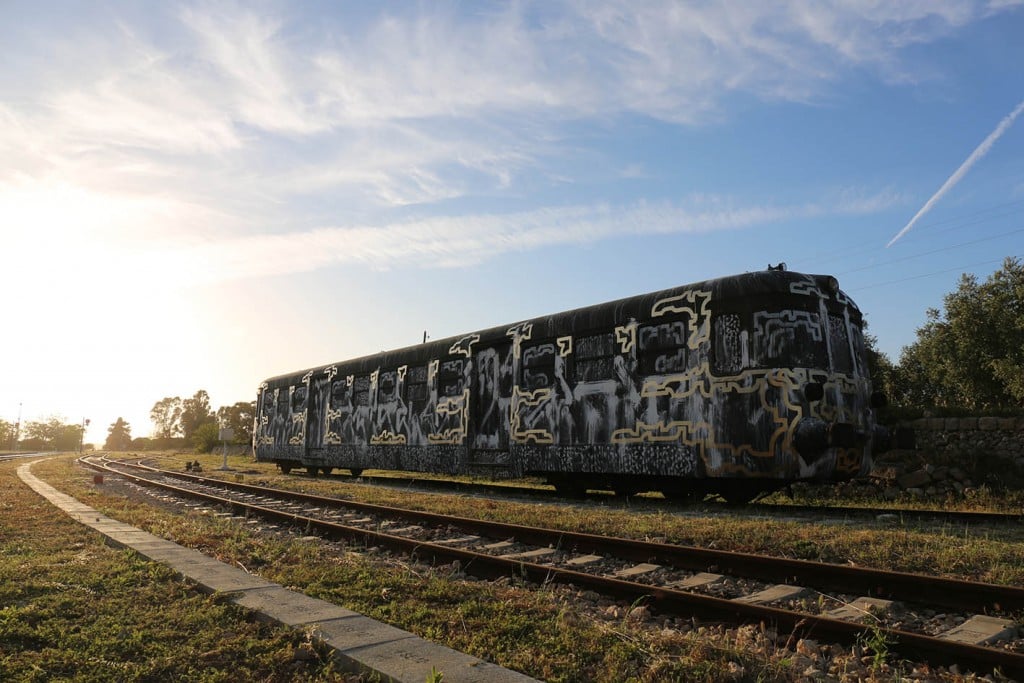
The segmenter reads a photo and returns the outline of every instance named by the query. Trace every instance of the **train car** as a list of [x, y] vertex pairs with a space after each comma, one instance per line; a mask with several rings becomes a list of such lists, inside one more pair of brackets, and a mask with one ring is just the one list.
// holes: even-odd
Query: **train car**
[[871, 393], [859, 308], [840, 289], [835, 277], [791, 272], [780, 268], [725, 277], [502, 326], [270, 378], [259, 387], [254, 442], [256, 460], [276, 463], [284, 473], [301, 466], [314, 475], [343, 467], [358, 476], [365, 468], [455, 474], [488, 472], [501, 476], [541, 476], [567, 495], [598, 487], [625, 495], [654, 490], [683, 500], [717, 494], [738, 503], [797, 481], [838, 481], [868, 472], [873, 450], [882, 449], [886, 435], [873, 419], [882, 398]]

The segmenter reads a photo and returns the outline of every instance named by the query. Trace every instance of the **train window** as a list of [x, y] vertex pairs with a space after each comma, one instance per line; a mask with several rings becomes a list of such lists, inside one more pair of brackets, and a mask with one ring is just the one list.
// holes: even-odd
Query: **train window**
[[336, 408], [346, 402], [348, 391], [348, 384], [347, 379], [339, 379], [333, 381], [331, 384], [330, 403], [332, 408]]
[[465, 379], [463, 373], [464, 361], [460, 359], [444, 361], [440, 364], [438, 374], [438, 390], [440, 396], [452, 397], [462, 395], [465, 383]]
[[735, 374], [745, 369], [784, 367], [802, 367], [824, 369], [828, 367], [827, 352], [819, 313], [795, 309], [753, 311], [752, 317], [738, 313], [717, 314], [712, 320], [713, 336], [713, 371], [719, 375]]
[[268, 389], [263, 392], [263, 402], [262, 406], [264, 414], [273, 414], [275, 407], [275, 399], [273, 391]]
[[652, 325], [640, 326], [638, 335], [640, 372], [647, 375], [675, 373], [684, 371], [687, 367], [687, 326], [685, 318]]
[[522, 383], [526, 390], [530, 391], [555, 386], [555, 357], [558, 352], [555, 344], [550, 342], [532, 346], [524, 349], [522, 355]]
[[740, 315], [733, 313], [714, 315], [713, 320], [713, 370], [716, 375], [728, 375], [735, 374], [741, 371], [745, 365], [747, 332], [742, 329]]
[[762, 311], [754, 313], [754, 328], [751, 337], [750, 366], [763, 368], [774, 367], [803, 367], [823, 369], [827, 367], [827, 350], [824, 343], [819, 313], [791, 309], [776, 312]]
[[428, 375], [427, 366], [415, 366], [409, 368], [407, 375], [407, 391], [408, 399], [412, 406], [415, 413], [420, 413], [429, 399], [429, 392], [427, 379]]
[[398, 397], [398, 392], [397, 371], [384, 371], [379, 374], [378, 383], [377, 398], [379, 402], [390, 402], [395, 401]]
[[368, 376], [359, 376], [355, 378], [354, 385], [354, 404], [357, 406], [369, 406], [369, 396], [370, 380]]
[[578, 382], [585, 382], [606, 380], [615, 378], [613, 357], [618, 352], [613, 333], [608, 333], [576, 338], [574, 347], [575, 371], [575, 377]]
[[850, 329], [851, 336], [853, 341], [854, 355], [858, 371], [861, 377], [870, 379], [870, 371], [866, 364], [867, 354], [863, 333], [858, 324], [851, 322]]
[[305, 410], [306, 406], [307, 390], [305, 386], [299, 386], [293, 388], [291, 399], [291, 409], [293, 413]]
[[849, 334], [844, 316], [830, 314], [828, 317], [830, 346], [832, 351], [833, 371], [845, 374], [853, 374], [853, 358], [851, 354]]

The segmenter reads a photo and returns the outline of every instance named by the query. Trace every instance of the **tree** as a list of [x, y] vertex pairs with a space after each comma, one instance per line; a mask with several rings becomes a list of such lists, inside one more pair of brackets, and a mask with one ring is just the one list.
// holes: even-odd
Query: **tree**
[[186, 439], [191, 439], [199, 427], [207, 423], [215, 423], [216, 419], [211, 409], [208, 393], [204, 390], [199, 390], [190, 398], [181, 401], [181, 413], [180, 420], [182, 432]]
[[218, 444], [219, 428], [217, 424], [213, 422], [205, 422], [198, 427], [193, 434], [191, 440], [197, 453], [208, 453], [213, 451], [214, 447]]
[[15, 425], [0, 418], [0, 450], [4, 450], [9, 448], [13, 449], [16, 436]]
[[154, 436], [159, 439], [170, 439], [180, 435], [182, 431], [181, 425], [182, 401], [179, 397], [166, 397], [155, 403], [150, 413], [151, 420], [155, 426]]
[[252, 441], [252, 431], [255, 414], [255, 401], [248, 402], [237, 402], [231, 406], [224, 406], [217, 409], [217, 418], [221, 425], [234, 430], [234, 443], [247, 443]]
[[1024, 263], [1015, 258], [1007, 258], [1001, 268], [980, 285], [975, 275], [963, 274], [957, 290], [944, 297], [944, 311], [929, 309], [927, 323], [917, 330], [917, 341], [904, 349], [894, 378], [902, 404], [924, 408], [953, 407], [977, 410], [1010, 409], [1024, 407]]
[[133, 450], [140, 451], [150, 450], [154, 445], [154, 440], [146, 437], [137, 437], [132, 439], [128, 447]]
[[889, 357], [877, 348], [877, 337], [866, 333], [868, 326], [865, 319], [862, 329], [865, 333], [863, 337], [868, 370], [872, 383], [872, 391], [884, 393], [891, 400], [893, 392], [893, 378], [895, 367]]
[[130, 425], [119, 416], [115, 423], [111, 424], [108, 430], [108, 435], [104, 445], [104, 450], [115, 451], [122, 451], [126, 450], [130, 447], [132, 440], [130, 432]]
[[26, 439], [42, 448], [50, 450], [69, 451], [78, 450], [83, 436], [83, 426], [79, 424], [71, 425], [65, 423], [63, 418], [59, 416], [51, 416], [44, 421], [31, 421], [26, 423], [25, 428]]

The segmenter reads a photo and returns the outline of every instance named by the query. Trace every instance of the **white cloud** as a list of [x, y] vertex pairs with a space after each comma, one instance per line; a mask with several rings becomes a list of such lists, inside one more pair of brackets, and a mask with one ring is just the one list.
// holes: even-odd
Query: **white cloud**
[[[82, 21], [74, 42], [81, 50], [34, 42], [27, 51], [43, 56], [53, 49], [57, 65], [43, 77], [0, 80], [0, 180], [23, 179], [74, 186], [91, 195], [176, 208], [146, 222], [145, 233], [218, 240], [247, 231], [289, 230], [327, 221], [304, 203], [311, 198], [325, 204], [340, 193], [353, 213], [518, 191], [519, 183], [552, 186], [577, 180], [547, 163], [576, 152], [561, 141], [566, 128], [581, 120], [605, 122], [631, 112], [689, 126], [716, 121], [735, 92], [760, 98], [805, 101], [829, 97], [830, 87], [853, 67], [907, 75], [900, 63], [902, 45], [937, 39], [985, 14], [1009, 7], [948, 0], [932, 2], [782, 2], [691, 5], [667, 0], [624, 4], [612, 1], [456, 6], [427, 3], [393, 15], [384, 10], [334, 7], [310, 18], [300, 5], [284, 4], [275, 12], [199, 4], [179, 10], [162, 8], [150, 26], [140, 19]], [[634, 176], [642, 167], [597, 159], [607, 177]], [[45, 32], [25, 31], [26, 41]]]
[[302, 232], [253, 236], [162, 250], [158, 253], [137, 254], [125, 261], [138, 264], [142, 272], [174, 274], [184, 286], [218, 281], [310, 271], [341, 264], [356, 264], [384, 270], [401, 266], [432, 268], [472, 265], [511, 251], [527, 251], [555, 245], [587, 244], [625, 235], [704, 233], [766, 226], [786, 220], [873, 213], [903, 200], [889, 192], [870, 196], [846, 192], [815, 203], [789, 206], [744, 206], [729, 198], [697, 196], [680, 203], [645, 203], [624, 207], [603, 205], [555, 207], [502, 215], [489, 214], [441, 217], [380, 226], [328, 227]]

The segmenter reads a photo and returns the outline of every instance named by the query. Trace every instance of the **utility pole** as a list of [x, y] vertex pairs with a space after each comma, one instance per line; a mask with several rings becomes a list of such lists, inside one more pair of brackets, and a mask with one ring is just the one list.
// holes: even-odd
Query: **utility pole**
[[83, 418], [82, 426], [80, 434], [79, 453], [82, 454], [84, 445], [84, 436], [86, 427], [90, 424], [90, 420], [87, 418]]
[[20, 423], [22, 415], [22, 404], [23, 403], [19, 402], [19, 406], [18, 417], [15, 427], [14, 432], [14, 441], [12, 446], [12, 450], [16, 452], [20, 449]]

